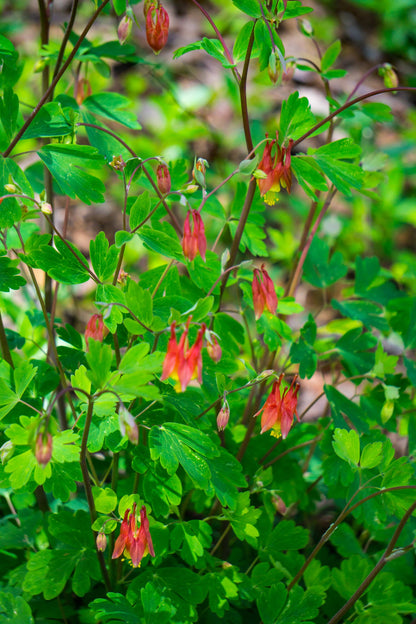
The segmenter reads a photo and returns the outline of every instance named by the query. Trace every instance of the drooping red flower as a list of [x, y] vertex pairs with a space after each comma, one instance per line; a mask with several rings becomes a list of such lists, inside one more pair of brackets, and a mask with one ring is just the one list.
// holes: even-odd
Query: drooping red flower
[[130, 514], [130, 509], [126, 509], [121, 526], [119, 536], [116, 541], [112, 555], [113, 559], [120, 557], [123, 552], [125, 556], [130, 559], [133, 567], [139, 567], [141, 563], [142, 558], [148, 554], [154, 557], [155, 554], [149, 527], [149, 522], [146, 513], [146, 508], [144, 505], [140, 510], [140, 526], [137, 527], [136, 503], [134, 503]]
[[203, 339], [206, 328], [204, 323], [199, 330], [194, 344], [189, 349], [188, 340], [189, 325], [192, 317], [188, 317], [184, 331], [178, 343], [176, 339], [176, 324], [174, 321], [171, 326], [171, 333], [163, 366], [161, 381], [170, 377], [177, 380], [181, 391], [184, 391], [192, 379], [197, 379], [199, 383], [202, 383], [202, 353]]
[[291, 151], [294, 140], [290, 140], [287, 147], [281, 147], [278, 142], [276, 134], [276, 139], [268, 140], [264, 149], [263, 156], [256, 170], [263, 173], [258, 175], [257, 182], [261, 195], [266, 203], [273, 206], [278, 200], [277, 196], [282, 186], [290, 192], [292, 180], [291, 163]]
[[280, 387], [283, 376], [283, 374], [279, 376], [279, 380], [274, 382], [271, 393], [263, 406], [254, 416], [255, 417], [261, 414], [261, 434], [270, 429], [273, 436], [284, 439], [287, 437], [292, 425], [294, 414], [299, 421], [297, 411], [297, 394], [299, 390], [299, 383], [297, 383], [297, 375], [295, 375], [289, 388], [285, 388], [281, 396]]
[[89, 338], [102, 342], [104, 338], [105, 326], [104, 327], [103, 317], [100, 313], [92, 315], [87, 324], [85, 332], [85, 338], [88, 349], [88, 342]]
[[156, 0], [148, 6], [146, 14], [146, 32], [147, 42], [156, 55], [160, 52], [166, 44], [168, 38], [169, 26], [169, 16], [167, 12], [163, 7], [158, 0]]
[[[207, 245], [203, 220], [200, 214], [197, 210], [189, 210], [184, 223], [184, 233], [182, 243], [183, 254], [190, 260], [194, 260], [198, 253], [198, 251], [205, 262], [205, 257]], [[191, 214], [193, 219], [193, 229], [192, 231], [190, 218]]]
[[253, 302], [256, 321], [260, 318], [263, 313], [265, 306], [272, 314], [276, 313], [278, 301], [273, 282], [266, 270], [264, 264], [262, 264], [261, 269], [254, 269], [252, 288]]

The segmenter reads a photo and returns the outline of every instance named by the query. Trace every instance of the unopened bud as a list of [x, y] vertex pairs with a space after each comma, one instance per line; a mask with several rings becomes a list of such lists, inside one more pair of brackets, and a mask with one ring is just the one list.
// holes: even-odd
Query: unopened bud
[[0, 455], [1, 463], [4, 465], [12, 456], [14, 452], [14, 446], [11, 440], [8, 440], [1, 446], [0, 451]]
[[50, 462], [52, 454], [52, 447], [53, 443], [51, 434], [49, 433], [39, 433], [36, 439], [35, 456], [37, 461], [39, 465], [46, 466]]
[[126, 165], [126, 164], [121, 155], [113, 156], [112, 160], [109, 164], [112, 168], [119, 171], [123, 171]]
[[394, 401], [390, 399], [389, 399], [384, 402], [381, 412], [381, 420], [383, 424], [387, 423], [388, 421], [392, 417], [394, 410]]
[[275, 49], [270, 53], [268, 67], [268, 72], [270, 79], [274, 84], [279, 85], [282, 79], [282, 68], [280, 58], [276, 50]]
[[207, 337], [207, 350], [208, 354], [213, 361], [217, 363], [221, 360], [222, 354], [222, 349], [214, 335], [209, 334]]
[[47, 202], [41, 202], [40, 208], [42, 213], [46, 215], [51, 215], [53, 211], [52, 208], [51, 204]]
[[165, 162], [161, 161], [158, 165], [156, 170], [157, 184], [159, 191], [164, 195], [168, 194], [171, 189], [171, 181], [169, 169]]
[[121, 20], [118, 27], [118, 32], [117, 30], [119, 42], [122, 46], [125, 43], [131, 32], [132, 28], [132, 17], [125, 15]]
[[225, 399], [222, 406], [222, 407], [217, 416], [217, 425], [218, 431], [223, 431], [226, 427], [228, 423], [230, 415], [230, 409], [227, 401]]
[[74, 92], [75, 99], [78, 105], [81, 105], [86, 98], [92, 94], [91, 85], [87, 79], [83, 78], [76, 81], [75, 88], [75, 94]]
[[296, 66], [296, 62], [294, 61], [288, 61], [286, 64], [286, 71], [282, 73], [282, 79], [284, 83], [290, 82], [293, 78]]
[[126, 436], [132, 444], [137, 445], [139, 440], [139, 433], [137, 424], [134, 418], [130, 412], [123, 406], [125, 405], [120, 405], [119, 412], [119, 423], [120, 431], [123, 437]]
[[125, 271], [122, 268], [120, 271], [117, 279], [117, 283], [124, 285], [127, 281], [127, 279], [129, 276], [129, 274]]
[[314, 34], [314, 30], [312, 25], [309, 21], [309, 20], [303, 18], [297, 20], [298, 26], [299, 29], [301, 33], [308, 37], [312, 37]]
[[104, 325], [103, 318], [102, 314], [94, 314], [90, 319], [87, 324], [85, 332], [85, 338], [88, 351], [88, 342], [90, 338], [97, 341], [102, 342], [104, 338], [104, 334], [107, 333]]
[[[155, 54], [159, 54], [159, 53], [167, 43], [169, 28], [169, 16], [167, 12], [160, 3], [159, 0], [155, 0], [149, 4], [145, 14], [146, 18], [146, 37], [149, 45]], [[145, 10], [147, 5], [145, 3]]]
[[147, 13], [151, 6], [155, 4], [155, 0], [145, 0], [143, 6], [143, 11], [145, 18], [147, 15]]
[[4, 187], [7, 192], [11, 194], [12, 194], [16, 193], [18, 189], [17, 189], [16, 185], [12, 184], [5, 184]]
[[190, 183], [181, 189], [181, 192], [184, 194], [192, 194], [199, 190], [199, 186], [196, 184]]
[[273, 506], [274, 506], [277, 512], [283, 516], [284, 516], [287, 510], [287, 507], [283, 500], [280, 496], [273, 496], [272, 499]]
[[98, 551], [103, 552], [105, 551], [107, 544], [107, 538], [104, 532], [99, 532], [96, 539], [96, 546]]
[[395, 71], [390, 63], [384, 63], [384, 65], [379, 68], [379, 74], [383, 79], [384, 83], [387, 88], [394, 88], [398, 86], [399, 82], [398, 77]]
[[206, 186], [206, 170], [209, 166], [208, 161], [202, 158], [198, 158], [195, 163], [192, 174], [194, 179], [199, 185], [200, 187], [205, 188]]

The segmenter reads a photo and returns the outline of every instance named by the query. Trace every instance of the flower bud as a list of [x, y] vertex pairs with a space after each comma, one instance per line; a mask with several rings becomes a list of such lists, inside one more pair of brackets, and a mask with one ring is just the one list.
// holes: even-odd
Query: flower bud
[[78, 105], [82, 104], [86, 97], [90, 96], [92, 93], [91, 85], [86, 78], [76, 80], [74, 97]]
[[42, 213], [45, 215], [52, 215], [52, 211], [53, 212], [51, 204], [47, 202], [41, 202], [40, 208]]
[[274, 84], [278, 85], [281, 83], [283, 74], [282, 69], [281, 62], [280, 58], [276, 49], [275, 49], [270, 53], [268, 67], [268, 72], [270, 79]]
[[202, 188], [206, 188], [206, 168], [209, 167], [208, 161], [202, 158], [198, 158], [195, 163], [192, 174], [194, 179]]
[[1, 446], [0, 451], [0, 455], [1, 463], [4, 465], [12, 456], [14, 452], [14, 446], [11, 440], [8, 440]]
[[130, 412], [126, 409], [124, 405], [120, 405], [119, 412], [119, 423], [120, 431], [123, 437], [126, 436], [132, 444], [137, 445], [139, 440], [139, 432], [137, 424], [134, 418]]
[[125, 15], [121, 20], [118, 27], [118, 32], [117, 30], [119, 42], [122, 46], [125, 43], [131, 32], [132, 28], [132, 17]]
[[384, 63], [384, 65], [379, 68], [379, 74], [383, 79], [384, 83], [387, 88], [393, 88], [398, 86], [399, 82], [398, 77], [395, 71], [390, 63]]
[[301, 33], [308, 37], [313, 37], [314, 35], [314, 30], [312, 24], [306, 19], [302, 18], [297, 20], [298, 26], [299, 29]]
[[391, 399], [389, 399], [385, 401], [381, 410], [381, 420], [383, 424], [387, 423], [390, 418], [392, 417], [394, 410], [394, 401]]
[[208, 354], [213, 361], [217, 363], [221, 360], [222, 354], [222, 350], [215, 336], [210, 334], [207, 340], [207, 350]]
[[145, 0], [143, 6], [143, 12], [146, 19], [146, 17], [148, 12], [150, 8], [154, 3], [155, 5], [155, 0]]
[[40, 432], [36, 438], [35, 455], [36, 459], [39, 465], [46, 466], [50, 462], [52, 454], [52, 448], [53, 444], [52, 437], [50, 433], [44, 433]]
[[100, 531], [97, 536], [96, 541], [96, 546], [98, 551], [103, 552], [105, 551], [107, 544], [107, 539], [106, 534]]
[[113, 169], [119, 171], [123, 171], [126, 165], [126, 164], [121, 155], [113, 156], [112, 160], [109, 164]]
[[85, 332], [85, 338], [88, 350], [88, 345], [89, 337], [97, 341], [102, 342], [104, 338], [105, 328], [103, 320], [103, 316], [100, 314], [94, 314], [90, 319], [87, 324]]
[[217, 416], [217, 425], [218, 431], [223, 431], [226, 427], [228, 423], [230, 415], [230, 410], [228, 402], [224, 400], [222, 407]]
[[162, 6], [158, 0], [154, 0], [148, 7], [146, 14], [146, 34], [147, 42], [156, 55], [160, 52], [166, 44], [168, 38], [169, 24], [169, 16], [166, 10]]
[[7, 192], [11, 194], [12, 194], [16, 193], [18, 189], [17, 189], [16, 185], [12, 184], [5, 184], [4, 187]]
[[168, 165], [162, 161], [158, 164], [156, 172], [157, 180], [157, 185], [160, 192], [164, 195], [168, 194], [171, 189], [171, 180]]

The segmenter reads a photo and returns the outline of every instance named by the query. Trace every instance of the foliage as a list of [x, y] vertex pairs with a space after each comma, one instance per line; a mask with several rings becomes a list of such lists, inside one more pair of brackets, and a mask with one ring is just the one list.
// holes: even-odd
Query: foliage
[[[412, 244], [400, 244], [414, 225], [414, 164], [408, 156], [415, 145], [415, 117], [410, 112], [401, 127], [395, 120], [392, 93], [405, 104], [409, 88], [398, 84], [392, 67], [384, 64], [377, 94], [361, 90], [367, 74], [351, 88], [340, 38], [321, 44], [313, 33], [313, 9], [296, 0], [243, 0], [192, 7], [201, 18], [202, 38], [191, 42], [175, 11], [158, 3], [120, 0], [72, 4], [72, 13], [61, 18], [63, 35], [54, 28], [51, 3], [39, 0], [40, 40], [23, 42], [26, 3], [21, 0], [5, 18], [0, 35], [0, 397], [1, 445], [0, 622], [159, 623], [262, 622], [266, 624], [412, 622], [415, 617], [414, 582], [416, 417], [415, 315], [416, 263]], [[308, 76], [326, 100], [326, 116], [296, 85], [296, 76]], [[315, 53], [294, 57], [285, 51], [290, 26], [298, 26], [297, 42]], [[381, 148], [384, 127], [395, 135], [397, 143]]]

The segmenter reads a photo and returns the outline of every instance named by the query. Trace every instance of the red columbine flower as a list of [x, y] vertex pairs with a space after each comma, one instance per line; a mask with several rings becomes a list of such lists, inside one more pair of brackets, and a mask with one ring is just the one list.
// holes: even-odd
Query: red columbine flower
[[142, 506], [140, 513], [140, 527], [137, 529], [136, 503], [134, 503], [130, 514], [130, 509], [126, 509], [120, 530], [120, 534], [115, 543], [112, 558], [114, 559], [120, 557], [122, 553], [131, 560], [133, 567], [139, 567], [141, 563], [142, 558], [148, 554], [154, 557], [155, 554], [149, 528], [149, 522], [146, 513], [146, 507]]
[[[191, 262], [196, 257], [198, 251], [205, 262], [205, 255], [207, 246], [203, 221], [200, 213], [196, 210], [189, 210], [184, 223], [184, 233], [182, 243], [183, 253]], [[193, 232], [191, 228], [190, 215], [192, 215], [194, 227]]]
[[280, 393], [280, 385], [284, 374], [280, 375], [279, 380], [274, 382], [272, 390], [264, 405], [254, 416], [255, 417], [261, 413], [261, 433], [271, 429], [271, 435], [285, 439], [290, 431], [293, 421], [294, 414], [299, 421], [297, 411], [297, 394], [299, 390], [299, 385], [296, 381], [298, 375], [295, 375], [289, 388], [285, 388], [282, 395]]
[[88, 342], [89, 338], [102, 342], [104, 338], [105, 327], [103, 321], [103, 316], [100, 314], [94, 314], [90, 319], [87, 324], [85, 332], [85, 338], [88, 350]]
[[165, 162], [161, 161], [158, 165], [156, 170], [157, 184], [159, 191], [164, 195], [169, 193], [171, 189], [171, 180], [168, 166]]
[[156, 0], [148, 6], [146, 14], [146, 33], [147, 41], [155, 54], [158, 54], [166, 44], [168, 38], [169, 24], [169, 16], [166, 10], [161, 6], [160, 1]]
[[178, 344], [176, 340], [176, 321], [171, 324], [171, 335], [168, 344], [167, 352], [165, 357], [161, 379], [164, 380], [170, 377], [177, 380], [182, 391], [184, 391], [192, 379], [197, 379], [199, 383], [202, 383], [202, 351], [203, 339], [206, 328], [205, 324], [202, 325], [198, 332], [194, 345], [188, 349], [188, 334], [191, 317], [189, 317], [186, 324], [185, 329]]
[[273, 206], [278, 200], [277, 196], [280, 191], [281, 186], [285, 188], [290, 192], [292, 179], [291, 164], [291, 151], [294, 140], [290, 140], [287, 147], [280, 147], [276, 138], [270, 141], [268, 140], [265, 147], [262, 158], [257, 168], [257, 172], [263, 172], [258, 174], [257, 182], [261, 195], [266, 203]]
[[273, 282], [262, 263], [261, 270], [257, 269], [254, 270], [252, 285], [253, 302], [256, 320], [260, 319], [265, 307], [274, 315], [276, 312], [278, 301]]

